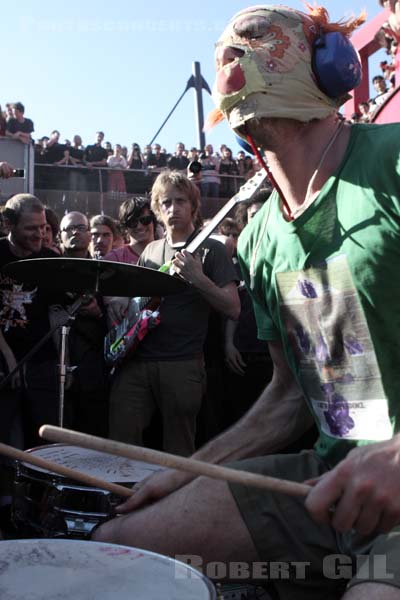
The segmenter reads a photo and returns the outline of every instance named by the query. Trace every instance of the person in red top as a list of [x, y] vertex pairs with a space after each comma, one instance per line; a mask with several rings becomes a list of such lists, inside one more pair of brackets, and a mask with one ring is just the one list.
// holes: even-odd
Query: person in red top
[[150, 203], [148, 199], [144, 197], [134, 197], [128, 199], [121, 204], [119, 212], [119, 219], [121, 226], [127, 230], [129, 238], [129, 243], [120, 248], [111, 250], [103, 259], [107, 260], [132, 264], [137, 264], [140, 255], [148, 244], [155, 239], [155, 235], [157, 223], [156, 218], [150, 208]]
[[[119, 220], [122, 227], [127, 230], [129, 238], [129, 243], [119, 248], [111, 250], [104, 256], [104, 260], [106, 260], [136, 265], [142, 252], [148, 244], [156, 239], [156, 231], [157, 221], [154, 214], [150, 208], [150, 200], [144, 197], [134, 197], [126, 200], [121, 204], [119, 212]], [[127, 298], [111, 297], [106, 300], [109, 316], [112, 321], [120, 321], [126, 310], [129, 299]]]

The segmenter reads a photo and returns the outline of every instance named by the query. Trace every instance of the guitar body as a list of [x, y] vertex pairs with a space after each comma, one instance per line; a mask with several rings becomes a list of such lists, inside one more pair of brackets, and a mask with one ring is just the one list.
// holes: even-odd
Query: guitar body
[[128, 355], [132, 353], [148, 332], [159, 324], [160, 320], [159, 308], [161, 299], [159, 298], [144, 299], [140, 297], [130, 298], [127, 310], [126, 315], [121, 322], [114, 325], [105, 337], [104, 342], [104, 355], [106, 364], [115, 367], [119, 365]]

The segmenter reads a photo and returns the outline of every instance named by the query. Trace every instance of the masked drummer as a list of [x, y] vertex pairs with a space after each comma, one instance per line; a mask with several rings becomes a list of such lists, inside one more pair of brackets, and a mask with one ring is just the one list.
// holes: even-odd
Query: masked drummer
[[[131, 512], [98, 528], [95, 539], [129, 544], [172, 555], [192, 555], [198, 566], [223, 563], [228, 577], [234, 561], [243, 561], [250, 577], [257, 577], [255, 565], [264, 565], [264, 575], [258, 570], [260, 580], [268, 578], [274, 560], [283, 566], [271, 580], [281, 599], [400, 599], [400, 464], [400, 412], [398, 366], [400, 362], [400, 304], [398, 300], [400, 224], [400, 125], [394, 124], [380, 126], [342, 123], [336, 112], [351, 86], [357, 84], [357, 58], [344, 59], [349, 72], [340, 67], [338, 81], [330, 74], [326, 77], [317, 46], [330, 43], [334, 72], [342, 51], [352, 53], [346, 40], [363, 19], [331, 24], [324, 8], [313, 8], [309, 14], [279, 6], [256, 6], [235, 15], [218, 42], [216, 52], [217, 80], [214, 93], [219, 109], [236, 133], [265, 152], [276, 186], [274, 193], [240, 237], [238, 253], [255, 306], [260, 338], [268, 340], [274, 367], [274, 377], [255, 405], [236, 425], [196, 453], [198, 459], [220, 463], [244, 459], [237, 464], [243, 469], [297, 481], [311, 480], [314, 488], [305, 500], [169, 471], [144, 482], [123, 509]], [[313, 451], [296, 455], [278, 455], [279, 451], [304, 431], [312, 418], [318, 425], [321, 437]], [[331, 31], [342, 32], [344, 37], [328, 36]], [[348, 79], [343, 90], [341, 75]]]

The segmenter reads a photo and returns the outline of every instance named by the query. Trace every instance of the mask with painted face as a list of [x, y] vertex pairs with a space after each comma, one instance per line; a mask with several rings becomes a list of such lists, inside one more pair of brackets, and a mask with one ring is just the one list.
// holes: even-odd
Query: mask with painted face
[[284, 118], [307, 122], [313, 119], [322, 119], [335, 112], [348, 97], [344, 92], [335, 98], [322, 91], [313, 69], [317, 44], [323, 34], [334, 32], [340, 33], [339, 40], [349, 53], [344, 60], [349, 72], [346, 91], [358, 84], [361, 74], [361, 69], [356, 53], [347, 38], [364, 20], [365, 16], [340, 24], [329, 23], [327, 12], [322, 7], [314, 9], [310, 15], [282, 6], [256, 6], [240, 12], [231, 21], [218, 41], [216, 50], [217, 76], [213, 91], [214, 101], [233, 129], [238, 129], [248, 120], [254, 118]]

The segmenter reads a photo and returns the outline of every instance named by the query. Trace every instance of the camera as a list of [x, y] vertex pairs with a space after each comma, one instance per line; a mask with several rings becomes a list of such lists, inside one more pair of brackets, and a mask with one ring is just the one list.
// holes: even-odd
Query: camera
[[202, 166], [200, 162], [195, 160], [188, 165], [188, 167], [189, 171], [194, 174], [198, 174], [202, 169]]
[[12, 173], [12, 177], [23, 178], [25, 177], [25, 170], [23, 169], [13, 169]]

